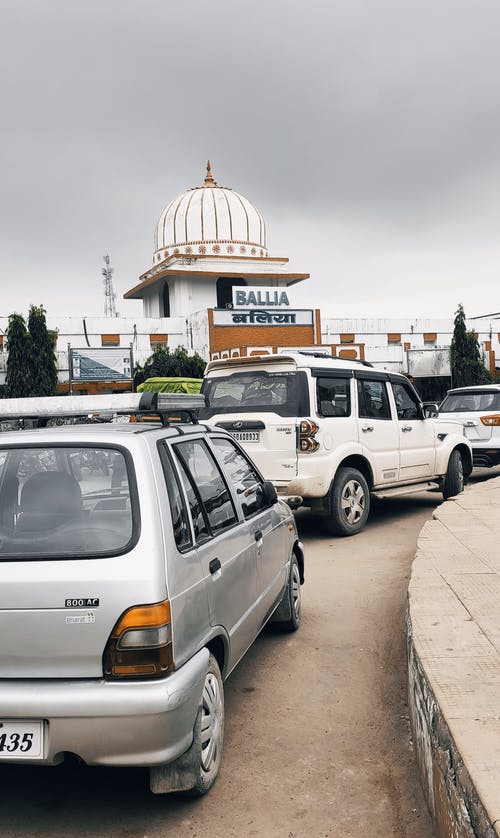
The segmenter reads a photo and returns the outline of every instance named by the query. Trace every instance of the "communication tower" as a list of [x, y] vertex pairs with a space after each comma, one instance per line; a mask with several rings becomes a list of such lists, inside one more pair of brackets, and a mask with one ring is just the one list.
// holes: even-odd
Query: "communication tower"
[[104, 259], [105, 266], [102, 270], [104, 288], [105, 298], [104, 312], [106, 317], [118, 317], [118, 313], [116, 309], [116, 295], [113, 288], [112, 275], [114, 270], [110, 265], [110, 258], [108, 254], [103, 257]]

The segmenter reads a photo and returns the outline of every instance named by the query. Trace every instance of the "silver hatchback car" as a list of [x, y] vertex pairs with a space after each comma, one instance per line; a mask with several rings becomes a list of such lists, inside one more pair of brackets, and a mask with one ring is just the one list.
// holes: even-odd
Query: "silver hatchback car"
[[[292, 514], [237, 442], [222, 430], [199, 425], [193, 412], [203, 398], [149, 394], [102, 397], [65, 397], [0, 401], [0, 418], [11, 422], [17, 417], [36, 419], [31, 424], [50, 424], [50, 416], [64, 417], [73, 424], [1, 433], [0, 439], [0, 762], [56, 764], [72, 753], [89, 765], [148, 766], [152, 792], [189, 791], [202, 795], [213, 785], [219, 769], [224, 729], [223, 682], [269, 620], [288, 632], [299, 628], [304, 556]], [[75, 416], [93, 414], [99, 421], [82, 425]], [[136, 421], [102, 421], [133, 412]], [[141, 421], [152, 411], [164, 422]], [[179, 423], [180, 411], [188, 414], [194, 421]]]

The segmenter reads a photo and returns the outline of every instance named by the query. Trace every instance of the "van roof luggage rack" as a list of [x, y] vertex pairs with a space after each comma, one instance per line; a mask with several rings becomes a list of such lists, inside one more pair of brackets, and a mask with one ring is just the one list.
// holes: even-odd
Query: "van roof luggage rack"
[[117, 416], [159, 417], [163, 425], [168, 425], [172, 421], [180, 421], [176, 413], [187, 414], [191, 422], [198, 423], [198, 411], [206, 406], [205, 396], [196, 394], [177, 394], [145, 392], [86, 396], [82, 395], [14, 398], [0, 399], [0, 421], [32, 420], [42, 427], [46, 425], [49, 419], [81, 419], [91, 422], [108, 422]]

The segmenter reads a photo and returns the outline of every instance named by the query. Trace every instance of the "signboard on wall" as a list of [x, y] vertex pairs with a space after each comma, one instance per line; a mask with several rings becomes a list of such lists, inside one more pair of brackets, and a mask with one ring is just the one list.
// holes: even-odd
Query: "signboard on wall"
[[291, 326], [304, 325], [310, 326], [314, 323], [312, 310], [280, 308], [253, 308], [247, 309], [240, 308], [236, 309], [216, 309], [213, 313], [213, 326], [282, 326], [287, 325]]
[[69, 347], [69, 363], [70, 379], [74, 381], [132, 381], [132, 348], [120, 347], [97, 348], [93, 347], [74, 349]]
[[407, 350], [407, 371], [411, 377], [424, 377], [451, 376], [451, 367], [450, 352], [449, 348], [434, 348], [430, 349], [413, 349]]

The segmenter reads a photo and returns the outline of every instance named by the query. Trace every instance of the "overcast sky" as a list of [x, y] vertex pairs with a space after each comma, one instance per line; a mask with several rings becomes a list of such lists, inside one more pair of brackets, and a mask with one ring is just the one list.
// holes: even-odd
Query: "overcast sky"
[[312, 274], [296, 291], [299, 303], [318, 306], [332, 317], [451, 316], [461, 301], [468, 315], [500, 311], [500, 2], [489, 0], [183, 0], [0, 0], [0, 170], [0, 315], [27, 311], [30, 303], [44, 304], [49, 315], [103, 314], [102, 256], [110, 253], [120, 314], [138, 316], [142, 305], [121, 298], [152, 263], [154, 226], [164, 206], [184, 189], [202, 184], [208, 157], [219, 185], [233, 187], [258, 207], [266, 219], [270, 256], [289, 256], [292, 269]]

